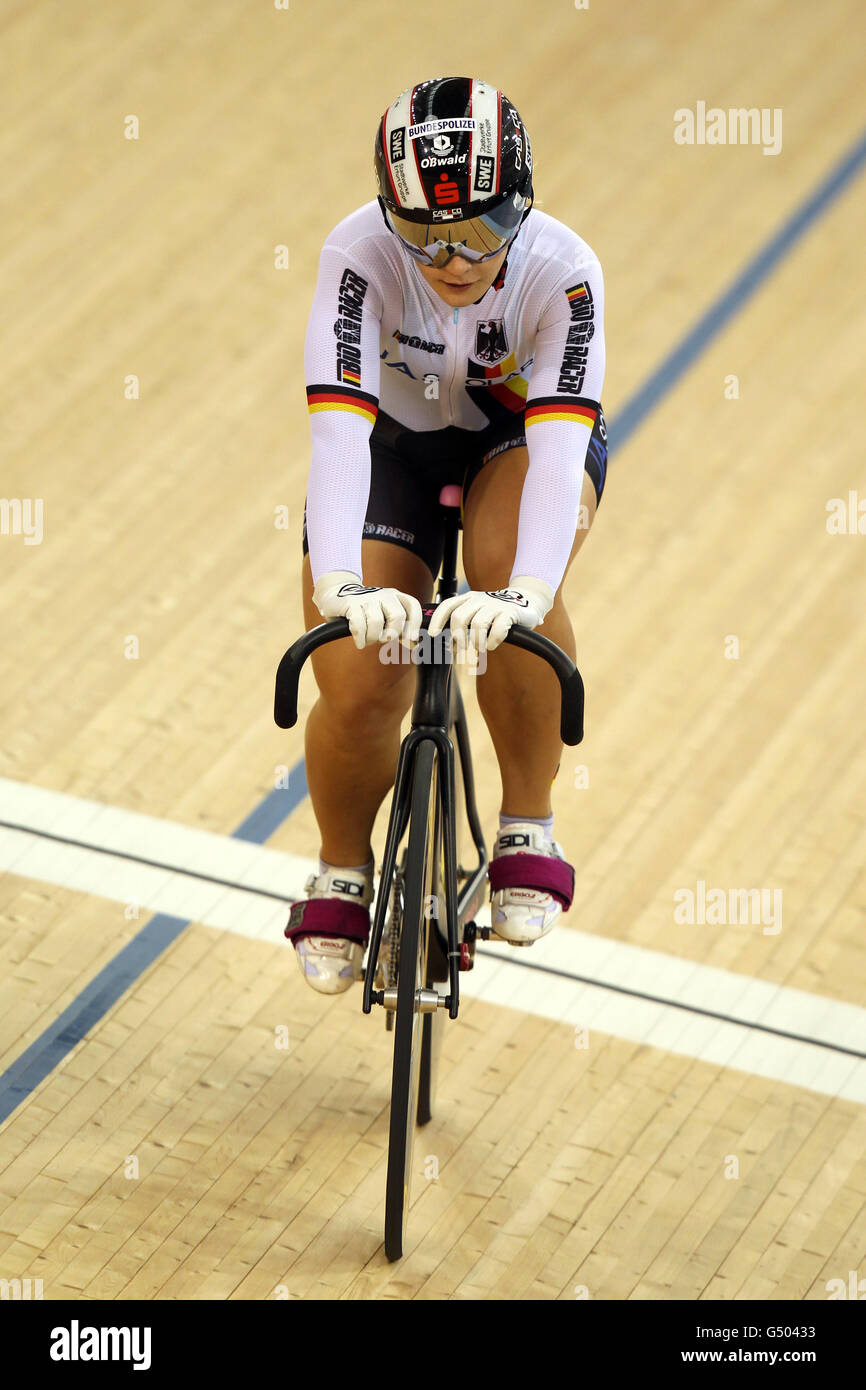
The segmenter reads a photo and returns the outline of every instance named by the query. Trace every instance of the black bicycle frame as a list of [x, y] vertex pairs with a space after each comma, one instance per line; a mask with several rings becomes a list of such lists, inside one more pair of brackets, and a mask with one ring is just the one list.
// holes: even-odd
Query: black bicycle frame
[[[488, 858], [475, 802], [473, 771], [462, 700], [456, 680], [452, 681], [451, 634], [449, 630], [426, 640], [430, 648], [418, 662], [418, 682], [412, 710], [412, 727], [401, 744], [364, 980], [363, 1011], [369, 1014], [374, 1003], [382, 1002], [373, 988], [398, 851], [408, 823], [415, 755], [422, 740], [433, 741], [437, 754], [439, 807], [445, 851], [445, 904], [449, 993], [446, 1000], [450, 1018], [457, 1018], [459, 1003], [460, 925], [476, 913], [484, 896]], [[504, 640], [545, 658], [560, 679], [562, 701], [560, 733], [564, 743], [575, 746], [583, 737], [584, 687], [578, 669], [557, 646], [533, 630], [514, 625]], [[350, 635], [346, 618], [329, 620], [303, 634], [284, 655], [277, 670], [274, 715], [277, 726], [288, 729], [296, 723], [298, 685], [301, 668], [312, 652], [326, 643]], [[456, 837], [456, 803], [454, 746], [448, 732], [455, 728], [468, 824], [480, 859], [477, 867], [468, 874], [458, 900]], [[446, 508], [445, 548], [436, 604], [422, 605], [424, 633], [437, 604], [457, 592], [456, 563], [460, 513], [454, 508]]]
[[[445, 929], [450, 990], [446, 1000], [450, 1018], [457, 1018], [459, 1005], [460, 919], [481, 905], [487, 869], [487, 854], [474, 800], [474, 781], [461, 704], [451, 707], [451, 683], [450, 634], [446, 632], [431, 640], [432, 659], [419, 664], [417, 689], [412, 711], [412, 727], [401, 744], [380, 880], [380, 884], [390, 884], [396, 867], [397, 853], [408, 822], [416, 751], [424, 740], [431, 740], [436, 747], [438, 773], [437, 785], [445, 854]], [[457, 715], [458, 743], [468, 818], [480, 861], [458, 904], [454, 746], [449, 735], [452, 712]], [[388, 893], [379, 892], [374, 915], [364, 981], [363, 1011], [369, 1014], [376, 999], [373, 987], [388, 906]], [[425, 630], [436, 604], [423, 607]]]

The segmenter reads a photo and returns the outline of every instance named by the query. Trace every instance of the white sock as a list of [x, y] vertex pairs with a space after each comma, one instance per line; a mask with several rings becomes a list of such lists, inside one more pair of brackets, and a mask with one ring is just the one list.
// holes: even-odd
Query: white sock
[[539, 818], [512, 816], [500, 814], [499, 819], [499, 827], [500, 831], [512, 824], [521, 823], [537, 825], [544, 830], [545, 841], [553, 842], [553, 826], [554, 818], [552, 814], [546, 818]]
[[346, 865], [338, 866], [330, 864], [319, 857], [319, 874], [322, 875], [331, 869], [338, 868], [368, 875], [373, 872], [374, 864], [374, 859], [371, 857], [366, 864], [360, 865]]

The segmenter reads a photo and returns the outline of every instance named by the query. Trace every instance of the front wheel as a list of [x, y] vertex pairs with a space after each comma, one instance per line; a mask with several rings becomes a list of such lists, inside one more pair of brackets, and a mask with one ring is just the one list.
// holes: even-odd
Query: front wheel
[[[428, 987], [446, 995], [449, 978], [445, 894], [446, 884], [444, 834], [442, 819], [442, 807], [440, 802], [435, 808], [435, 834], [430, 848], [429, 893], [436, 910], [429, 917], [426, 982]], [[419, 1080], [417, 1120], [419, 1127], [431, 1121], [436, 1097], [436, 1085], [443, 1030], [445, 1025], [444, 1010], [439, 1008], [435, 1013], [424, 1014], [422, 1024], [422, 1048]]]
[[408, 847], [406, 857], [403, 916], [398, 970], [385, 1215], [385, 1250], [389, 1261], [399, 1259], [403, 1254], [408, 1214], [423, 1033], [422, 996], [427, 994], [427, 962], [431, 904], [436, 904], [432, 891], [437, 790], [436, 750], [432, 741], [424, 740], [418, 746], [414, 759]]

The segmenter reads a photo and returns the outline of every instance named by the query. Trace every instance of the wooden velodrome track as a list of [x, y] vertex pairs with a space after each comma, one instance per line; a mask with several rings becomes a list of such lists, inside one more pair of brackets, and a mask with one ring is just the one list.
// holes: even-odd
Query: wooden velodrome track
[[[864, 1043], [866, 535], [828, 531], [828, 501], [866, 497], [862, 439], [864, 178], [861, 165], [833, 192], [824, 181], [861, 138], [863, 9], [855, 0], [644, 6], [634, 0], [479, 7], [446, 22], [386, 0], [270, 8], [242, 0], [68, 5], [48, 1], [4, 8], [2, 397], [0, 953], [0, 1278], [42, 1279], [45, 1299], [827, 1299], [828, 1281], [866, 1275]], [[337, 219], [373, 195], [371, 144], [378, 113], [407, 84], [446, 71], [482, 75], [512, 96], [533, 134], [539, 202], [589, 240], [606, 270], [608, 369], [604, 398], [614, 445], [604, 506], [567, 585], [588, 692], [587, 739], [566, 753], [555, 791], [556, 833], [579, 871], [576, 904], [537, 958], [560, 976], [481, 956], [458, 1021], [446, 1027], [438, 1114], [419, 1138], [408, 1256], [389, 1266], [381, 1245], [391, 1039], [354, 994], [327, 1002], [305, 989], [279, 927], [319, 843], [308, 798], [274, 783], [303, 758], [303, 723], [284, 736], [270, 719], [275, 661], [301, 629], [299, 536], [308, 457], [301, 346], [322, 239]], [[674, 111], [697, 104], [782, 109], [783, 149], [675, 144]], [[701, 888], [763, 890], [781, 918], [677, 921], [676, 903]], [[495, 825], [499, 787], [489, 742], [470, 691], [484, 826]], [[748, 294], [735, 277], [823, 187], [809, 224], [787, 236]], [[690, 341], [683, 370], [652, 375], [714, 303], [728, 316]], [[43, 499], [41, 535], [16, 525], [12, 499]], [[207, 877], [266, 886], [260, 895], [210, 884]]]

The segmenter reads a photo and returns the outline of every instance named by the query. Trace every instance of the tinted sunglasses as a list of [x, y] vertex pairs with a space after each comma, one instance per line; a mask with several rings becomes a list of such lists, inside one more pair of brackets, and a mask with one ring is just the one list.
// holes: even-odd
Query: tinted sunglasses
[[386, 224], [398, 238], [408, 253], [419, 263], [442, 268], [455, 254], [477, 264], [500, 254], [513, 238], [532, 202], [517, 194], [488, 213], [469, 219], [444, 223], [420, 223], [401, 217], [382, 204]]

